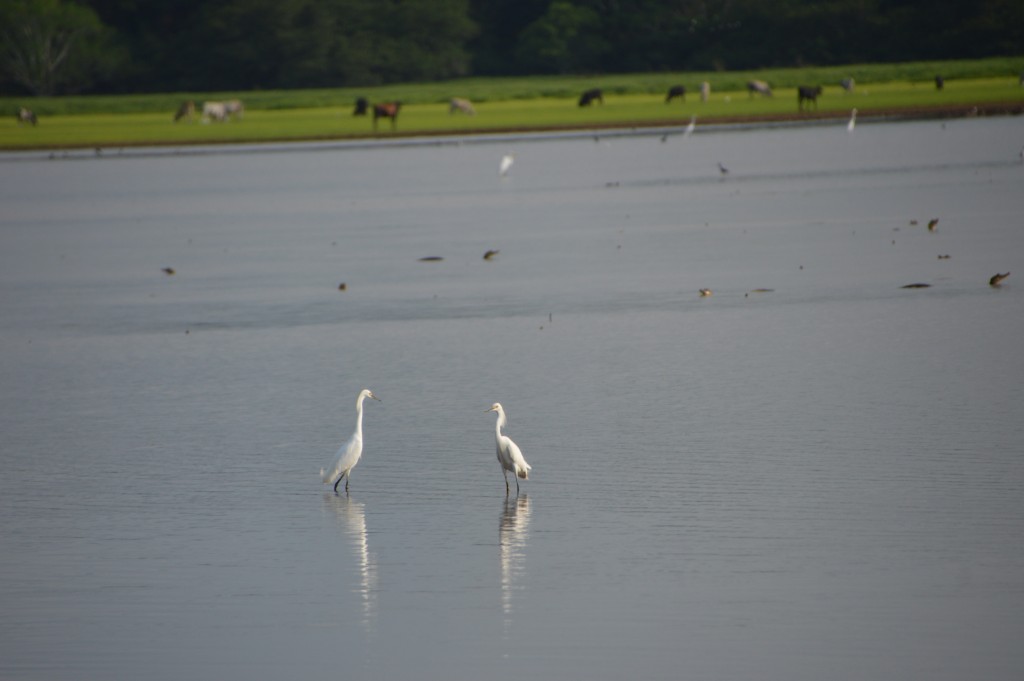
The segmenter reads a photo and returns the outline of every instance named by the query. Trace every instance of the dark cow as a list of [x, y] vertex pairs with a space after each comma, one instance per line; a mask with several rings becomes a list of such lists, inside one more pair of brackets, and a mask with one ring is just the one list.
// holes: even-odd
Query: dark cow
[[764, 97], [772, 97], [772, 92], [770, 86], [765, 81], [757, 80], [750, 80], [746, 86], [751, 97], [756, 93]]
[[682, 85], [676, 85], [671, 87], [668, 91], [665, 102], [669, 103], [673, 98], [678, 97], [684, 101], [685, 101], [686, 88]]
[[353, 116], [366, 116], [369, 106], [368, 100], [364, 97], [360, 97], [356, 99], [355, 108], [353, 112]]
[[936, 75], [935, 80], [935, 86], [937, 90], [942, 90], [944, 86], [944, 78], [940, 75]]
[[175, 114], [173, 120], [175, 123], [182, 119], [187, 117], [190, 123], [192, 121], [195, 114], [195, 105], [193, 100], [186, 100], [180, 105]]
[[593, 88], [582, 93], [578, 105], [580, 107], [589, 106], [593, 101], [597, 101], [603, 105], [603, 92], [598, 88]]
[[401, 106], [401, 102], [397, 101], [373, 105], [373, 127], [375, 132], [377, 129], [377, 122], [379, 118], [390, 118], [392, 130], [395, 130], [397, 118]]
[[804, 108], [804, 102], [806, 101], [813, 104], [815, 109], [817, 109], [817, 97], [822, 94], [822, 86], [799, 86], [797, 91], [798, 101], [798, 109], [803, 112]]

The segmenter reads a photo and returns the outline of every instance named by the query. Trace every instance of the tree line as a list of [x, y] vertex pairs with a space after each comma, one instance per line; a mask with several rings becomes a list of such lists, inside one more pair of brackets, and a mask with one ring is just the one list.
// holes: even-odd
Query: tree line
[[35, 94], [207, 91], [362, 86], [480, 76], [710, 70], [1007, 56], [1020, 54], [1024, 45], [1024, 4], [1018, 0], [635, 0], [217, 0], [0, 0], [0, 93]]

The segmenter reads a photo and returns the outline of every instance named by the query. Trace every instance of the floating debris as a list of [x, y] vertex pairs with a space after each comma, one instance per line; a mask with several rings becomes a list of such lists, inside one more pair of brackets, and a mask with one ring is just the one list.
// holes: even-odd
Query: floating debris
[[712, 293], [711, 289], [706, 288], [702, 288], [698, 290], [701, 297], [707, 297], [712, 295]]
[[347, 288], [347, 283], [343, 282], [338, 285], [338, 290], [341, 291], [346, 291], [348, 287]]
[[167, 275], [170, 276], [175, 274], [176, 270], [172, 267], [165, 267], [160, 270], [163, 272]]
[[444, 258], [440, 256], [428, 256], [419, 258], [419, 262], [436, 262], [443, 261]]
[[928, 288], [932, 285], [925, 283], [913, 283], [905, 285], [900, 288], [907, 289], [917, 289]]
[[1004, 279], [1010, 276], [1010, 272], [1006, 272], [1008, 273], [1002, 274], [998, 273], [992, 276], [989, 281], [989, 285], [993, 287], [999, 287]]
[[491, 260], [501, 252], [498, 250], [488, 250], [484, 253], [483, 258], [485, 260]]
[[929, 231], [933, 231], [934, 232], [936, 227], [939, 222], [939, 218], [932, 218], [928, 223], [927, 227]]
[[948, 254], [942, 255], [941, 254], [936, 257], [940, 260], [944, 260], [949, 259], [952, 257]]

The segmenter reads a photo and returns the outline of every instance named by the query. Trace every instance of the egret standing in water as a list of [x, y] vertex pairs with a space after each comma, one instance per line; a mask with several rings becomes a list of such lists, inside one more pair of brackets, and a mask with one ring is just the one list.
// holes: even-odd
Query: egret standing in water
[[686, 127], [683, 134], [684, 138], [689, 137], [694, 132], [696, 123], [697, 116], [693, 115], [689, 123]]
[[341, 480], [345, 479], [345, 489], [347, 493], [352, 468], [357, 464], [361, 457], [363, 445], [362, 436], [362, 426], [363, 404], [366, 397], [380, 401], [369, 389], [364, 389], [359, 394], [357, 401], [357, 421], [355, 430], [350, 439], [339, 449], [336, 462], [330, 469], [321, 469], [321, 476], [324, 483], [333, 484], [335, 493]]
[[509, 172], [514, 162], [514, 154], [509, 153], [503, 156], [500, 163], [499, 169], [499, 173], [502, 177], [506, 176]]
[[851, 112], [851, 116], [847, 125], [847, 132], [853, 132], [855, 127], [856, 121], [857, 109], [853, 108]]
[[527, 479], [531, 467], [525, 460], [518, 446], [508, 437], [502, 434], [501, 430], [507, 423], [507, 419], [501, 403], [494, 403], [488, 412], [492, 411], [497, 412], [496, 435], [497, 457], [502, 469], [506, 484], [506, 494], [510, 492], [507, 476], [507, 472], [512, 472], [516, 478], [517, 494], [519, 493], [519, 487], [518, 478]]

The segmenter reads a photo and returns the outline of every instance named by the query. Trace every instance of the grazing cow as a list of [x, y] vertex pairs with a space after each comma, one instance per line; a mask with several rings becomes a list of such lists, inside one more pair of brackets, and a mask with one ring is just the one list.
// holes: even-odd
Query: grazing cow
[[471, 116], [476, 114], [475, 110], [472, 104], [469, 100], [462, 98], [452, 98], [450, 101], [449, 114], [452, 115], [458, 111]]
[[844, 91], [848, 93], [852, 93], [855, 88], [855, 82], [853, 78], [848, 77], [841, 79], [840, 84]]
[[202, 123], [209, 123], [210, 121], [223, 122], [227, 120], [227, 112], [225, 103], [221, 102], [208, 101], [203, 103], [202, 116]]
[[192, 121], [195, 113], [195, 103], [191, 100], [187, 100], [180, 105], [174, 116], [173, 120], [176, 124], [181, 118], [187, 117], [190, 123]]
[[804, 103], [805, 101], [813, 103], [815, 109], [817, 109], [817, 97], [822, 94], [822, 86], [799, 86], [797, 91], [798, 101], [798, 109], [803, 112], [804, 108]]
[[685, 96], [686, 90], [683, 85], [676, 85], [671, 87], [668, 91], [665, 102], [669, 103], [673, 98], [678, 97], [685, 102]]
[[944, 86], [944, 78], [940, 75], [936, 75], [935, 80], [935, 86], [937, 90], [942, 90]]
[[707, 102], [710, 96], [711, 87], [709, 82], [705, 81], [701, 84], [701, 102]]
[[19, 125], [26, 123], [31, 123], [33, 127], [37, 125], [37, 118], [35, 113], [31, 110], [21, 106], [16, 117]]
[[244, 105], [241, 100], [233, 99], [224, 103], [225, 108], [225, 112], [228, 117], [232, 117], [237, 120], [241, 120], [244, 114]]
[[603, 94], [600, 88], [594, 88], [583, 92], [579, 100], [578, 105], [580, 107], [589, 106], [593, 101], [597, 101], [603, 105]]
[[355, 108], [352, 115], [355, 116], [366, 116], [369, 106], [368, 100], [364, 97], [360, 97], [356, 99]]
[[772, 97], [772, 92], [770, 86], [766, 82], [759, 80], [751, 80], [746, 84], [750, 98], [756, 93], [764, 97]]
[[377, 131], [377, 120], [382, 117], [391, 119], [391, 124], [392, 130], [395, 130], [397, 118], [402, 103], [397, 101], [373, 105], [373, 130]]

